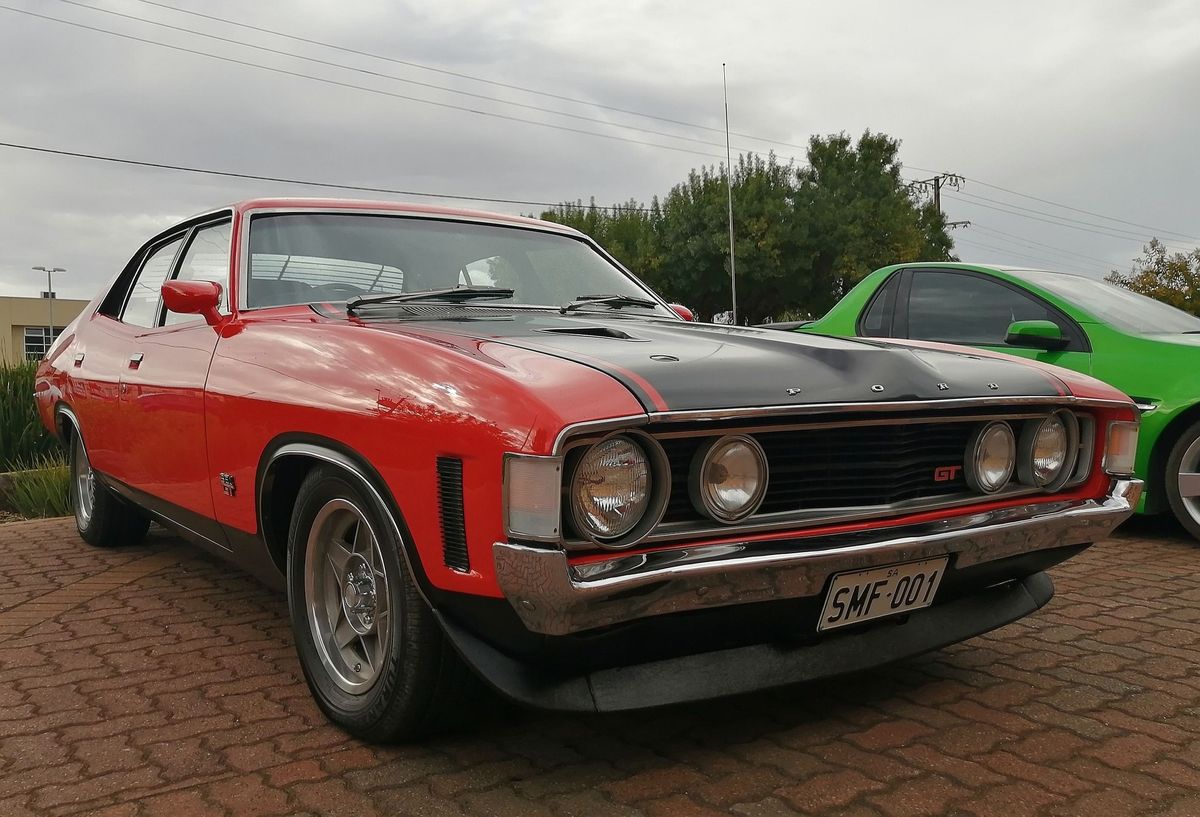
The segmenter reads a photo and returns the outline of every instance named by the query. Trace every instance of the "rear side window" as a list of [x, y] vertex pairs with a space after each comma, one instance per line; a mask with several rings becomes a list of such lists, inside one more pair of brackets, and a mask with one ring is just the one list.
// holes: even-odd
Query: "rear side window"
[[[186, 281], [214, 281], [222, 286], [222, 294], [219, 310], [227, 313], [229, 278], [231, 223], [224, 223], [201, 228], [196, 231], [185, 253], [175, 280]], [[167, 311], [164, 324], [169, 325], [202, 320], [200, 315], [175, 313]]]
[[1009, 325], [1015, 321], [1030, 320], [1048, 320], [1062, 325], [1055, 314], [1043, 304], [1033, 298], [1000, 283], [981, 277], [953, 272], [919, 271], [913, 273], [908, 306], [908, 337], [915, 339], [986, 345], [1004, 345]]
[[122, 322], [143, 327], [152, 327], [156, 324], [161, 300], [161, 287], [170, 271], [174, 259], [182, 241], [182, 236], [156, 248], [144, 261], [133, 283], [121, 316]]
[[861, 320], [858, 329], [858, 335], [865, 337], [888, 337], [892, 336], [894, 309], [901, 273], [895, 271], [881, 288], [877, 290]]

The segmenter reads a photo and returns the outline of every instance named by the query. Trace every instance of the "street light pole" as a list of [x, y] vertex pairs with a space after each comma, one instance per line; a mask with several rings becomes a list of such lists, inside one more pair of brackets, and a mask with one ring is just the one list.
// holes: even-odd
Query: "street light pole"
[[53, 312], [53, 307], [54, 293], [52, 283], [52, 273], [65, 272], [65, 268], [57, 267], [33, 266], [32, 270], [45, 272], [47, 277], [47, 288], [46, 292], [48, 303], [49, 329], [49, 336], [47, 340], [47, 349], [55, 338]]

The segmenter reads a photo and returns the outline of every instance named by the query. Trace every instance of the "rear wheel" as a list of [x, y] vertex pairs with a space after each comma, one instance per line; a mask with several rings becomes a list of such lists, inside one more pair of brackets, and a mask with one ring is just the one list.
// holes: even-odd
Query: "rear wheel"
[[288, 537], [288, 591], [291, 619], [302, 669], [317, 703], [331, 720], [352, 735], [369, 741], [384, 742], [416, 737], [448, 727], [460, 719], [474, 679], [446, 639], [408, 571], [388, 509], [343, 472], [335, 468], [317, 467], [307, 475], [299, 490]]
[[149, 520], [140, 510], [124, 501], [98, 480], [92, 467], [81, 437], [77, 432], [71, 435], [70, 450], [70, 499], [79, 534], [89, 544], [101, 547], [139, 544], [148, 532]]
[[1169, 504], [1175, 516], [1194, 538], [1200, 539], [1200, 423], [1196, 423], [1184, 431], [1173, 447], [1167, 461], [1164, 483]]

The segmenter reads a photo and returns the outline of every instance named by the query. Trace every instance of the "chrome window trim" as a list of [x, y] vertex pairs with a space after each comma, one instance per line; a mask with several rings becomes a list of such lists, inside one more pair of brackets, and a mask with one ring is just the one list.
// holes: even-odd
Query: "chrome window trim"
[[[312, 302], [258, 307], [249, 307], [246, 303], [250, 258], [249, 251], [250, 234], [254, 217], [268, 215], [302, 214], [307, 215], [349, 215], [380, 216], [473, 224], [537, 232], [581, 241], [631, 281], [666, 311], [667, 315], [653, 314], [655, 318], [683, 321], [664, 299], [587, 235], [564, 225], [555, 225], [549, 222], [529, 224], [481, 216], [446, 213], [433, 213], [382, 208], [330, 207], [306, 207], [299, 204], [295, 206], [252, 208], [241, 211], [237, 281], [237, 307], [239, 312], [251, 312], [288, 306], [303, 306]], [[557, 305], [541, 307], [534, 305], [513, 305], [535, 308], [557, 308]]]

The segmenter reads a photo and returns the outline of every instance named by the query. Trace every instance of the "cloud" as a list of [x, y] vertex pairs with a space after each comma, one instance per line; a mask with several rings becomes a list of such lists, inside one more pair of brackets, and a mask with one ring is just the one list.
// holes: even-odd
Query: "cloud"
[[[718, 128], [722, 127], [721, 62], [728, 63], [732, 129], [800, 145], [812, 134], [879, 129], [903, 140], [902, 159], [1133, 221], [1194, 234], [1197, 108], [1187, 103], [1200, 68], [1200, 18], [1186, 2], [1074, 4], [796, 3], [637, 2], [594, 4], [552, 2], [354, 3], [246, 4], [223, 0], [196, 7], [210, 14], [446, 69]], [[601, 202], [650, 199], [722, 153], [722, 134], [591, 108], [249, 32], [130, 0], [88, 0], [104, 8], [389, 74], [718, 143], [703, 145], [504, 106], [154, 28], [62, 3], [14, 0], [28, 10], [198, 50], [425, 99], [695, 150], [697, 155], [545, 128], [271, 73], [0, 11], [0, 140], [233, 171], [459, 194], [554, 201], [595, 196]], [[244, 197], [329, 191], [126, 167], [0, 149], [0, 293], [33, 295], [43, 287], [29, 266], [49, 263], [70, 269], [56, 284], [62, 296], [90, 297], [151, 234], [180, 217]], [[960, 245], [963, 256], [1095, 272], [1126, 265], [1154, 231], [1124, 225], [1130, 236], [1117, 239], [1001, 213], [965, 196], [946, 200], [948, 214], [1058, 249], [1019, 244], [966, 229], [956, 237], [1001, 248], [1001, 253]], [[1050, 207], [970, 184], [963, 192], [1045, 211]], [[767, 149], [769, 144], [735, 137], [734, 145]], [[507, 213], [531, 208], [477, 204]]]

